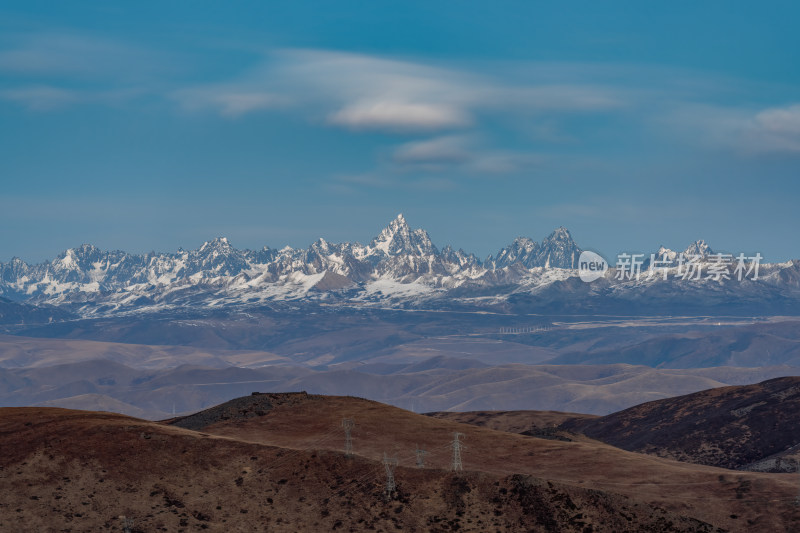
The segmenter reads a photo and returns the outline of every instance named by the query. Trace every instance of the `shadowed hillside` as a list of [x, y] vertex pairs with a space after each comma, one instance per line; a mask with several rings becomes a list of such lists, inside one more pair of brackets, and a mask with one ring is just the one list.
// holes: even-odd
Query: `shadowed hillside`
[[800, 377], [784, 377], [770, 380], [754, 385], [716, 388], [683, 396], [650, 402], [599, 418], [566, 420], [562, 425], [562, 429], [578, 432], [621, 448], [696, 463], [730, 468], [795, 472], [797, 468], [800, 442]]

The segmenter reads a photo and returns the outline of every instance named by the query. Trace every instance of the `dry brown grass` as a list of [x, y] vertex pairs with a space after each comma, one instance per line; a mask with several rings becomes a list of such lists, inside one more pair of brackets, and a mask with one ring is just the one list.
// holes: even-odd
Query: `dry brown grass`
[[[277, 406], [261, 417], [217, 423], [198, 432], [118, 415], [47, 408], [0, 408], [0, 529], [4, 531], [120, 531], [119, 515], [133, 516], [139, 531], [591, 531], [712, 531], [695, 519], [735, 531], [783, 531], [800, 515], [792, 504], [795, 492], [795, 476], [744, 473], [681, 463], [626, 452], [598, 443], [542, 440], [423, 416], [370, 401], [344, 397], [312, 397]], [[388, 502], [382, 498], [383, 467], [378, 461], [384, 452], [398, 456], [398, 494]], [[446, 472], [450, 456], [448, 445], [455, 430], [465, 434], [464, 474]], [[353, 458], [342, 455], [343, 434], [339, 426], [343, 417], [355, 419]], [[430, 451], [427, 469], [413, 468], [413, 451], [416, 443]]]

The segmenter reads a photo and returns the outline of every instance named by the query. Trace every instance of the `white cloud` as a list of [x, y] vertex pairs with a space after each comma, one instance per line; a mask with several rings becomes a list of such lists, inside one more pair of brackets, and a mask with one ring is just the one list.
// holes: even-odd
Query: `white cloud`
[[[613, 88], [584, 84], [536, 84], [513, 82], [509, 78], [481, 75], [462, 69], [447, 68], [428, 63], [360, 54], [321, 50], [281, 50], [265, 56], [263, 60], [237, 78], [220, 84], [207, 84], [176, 91], [171, 95], [186, 109], [214, 108], [220, 112], [231, 111], [220, 101], [220, 94], [261, 94], [290, 99], [316, 121], [353, 130], [364, 130], [406, 134], [468, 129], [479, 125], [478, 115], [485, 113], [514, 115], [521, 110], [533, 113], [595, 112], [617, 109], [625, 105]], [[264, 105], [244, 106], [236, 112], [242, 114], [271, 108], [265, 97]], [[203, 94], [205, 105], [197, 104]]]
[[757, 110], [706, 105], [682, 105], [673, 111], [666, 121], [672, 125], [675, 133], [688, 140], [717, 149], [732, 150], [744, 155], [793, 154], [800, 154], [800, 104], [794, 104], [782, 107], [775, 107]]
[[765, 131], [778, 134], [787, 135], [800, 136], [800, 103], [783, 108], [773, 108], [765, 110], [757, 114], [754, 121]]
[[[189, 112], [212, 111], [228, 118], [294, 105], [313, 122], [351, 129], [405, 134], [465, 130], [480, 126], [482, 114], [592, 112], [616, 109], [625, 104], [614, 87], [586, 83], [574, 77], [567, 83], [554, 83], [546, 67], [526, 64], [534, 74], [521, 81], [514, 76], [515, 67], [496, 70], [493, 76], [464, 68], [455, 68], [429, 62], [326, 50], [283, 49], [266, 53], [249, 68], [234, 76], [212, 82], [177, 87], [169, 79], [187, 68], [183, 62], [167, 59], [148, 49], [90, 35], [50, 32], [8, 34], [0, 38], [0, 72], [7, 75], [6, 89], [23, 91], [17, 96], [10, 94], [5, 97], [36, 109], [52, 109], [43, 90], [39, 100], [23, 86], [44, 83], [65, 94], [72, 90], [77, 100], [89, 102], [99, 93], [131, 89], [163, 95]], [[51, 100], [55, 105], [56, 93], [52, 91]], [[93, 87], [79, 86], [88, 81]], [[69, 103], [65, 96], [59, 105]]]
[[[291, 102], [295, 103], [315, 121], [355, 130], [384, 131], [394, 133], [425, 132], [467, 127], [474, 123], [469, 107], [477, 100], [467, 75], [421, 64], [380, 58], [367, 55], [315, 50], [282, 50], [265, 56], [264, 60], [237, 78], [220, 84], [209, 84], [186, 88], [173, 92], [171, 96], [185, 109], [215, 109], [220, 112], [241, 114], [259, 111]], [[243, 105], [233, 109], [225, 99], [242, 94], [264, 96], [252, 105]]]
[[466, 127], [473, 123], [470, 108], [477, 98], [474, 86], [478, 81], [473, 75], [418, 63], [357, 54], [312, 50], [291, 50], [280, 53], [276, 73], [311, 99], [333, 109], [327, 112], [327, 123], [354, 129], [380, 130], [394, 132], [432, 131]]
[[745, 129], [745, 142], [758, 151], [767, 152], [781, 152], [800, 153], [800, 104], [796, 104], [781, 108], [769, 108], [757, 113]]
[[406, 143], [398, 147], [394, 153], [394, 160], [401, 164], [445, 164], [462, 163], [472, 159], [468, 148], [471, 143], [469, 138], [462, 136], [445, 136], [425, 140]]
[[419, 103], [383, 100], [369, 102], [359, 102], [348, 106], [330, 115], [329, 122], [333, 124], [340, 125], [359, 130], [390, 130], [405, 132], [437, 130], [467, 126], [473, 121], [466, 111], [450, 105], [431, 103]]

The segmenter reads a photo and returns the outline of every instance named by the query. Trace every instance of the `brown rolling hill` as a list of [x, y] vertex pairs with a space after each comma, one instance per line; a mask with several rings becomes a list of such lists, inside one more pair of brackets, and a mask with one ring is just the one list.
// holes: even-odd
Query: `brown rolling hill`
[[[545, 440], [437, 419], [362, 399], [289, 393], [246, 396], [194, 415], [159, 424], [115, 414], [47, 408], [3, 408], [0, 412], [0, 531], [122, 531], [121, 515], [133, 520], [133, 531], [621, 531], [786, 531], [800, 516], [794, 502], [796, 476], [732, 471], [627, 452], [601, 443]], [[396, 492], [386, 499], [383, 454], [398, 458]], [[450, 472], [452, 433], [462, 432], [464, 472]], [[353, 418], [353, 457], [343, 454], [342, 418]], [[424, 468], [415, 467], [416, 446], [428, 451]]]
[[515, 410], [513, 411], [468, 411], [464, 412], [444, 411], [425, 413], [425, 415], [430, 417], [483, 427], [494, 430], [547, 439], [567, 441], [597, 441], [578, 433], [564, 429], [560, 426], [569, 421], [588, 421], [599, 417], [595, 415], [552, 411]]
[[[742, 473], [671, 461], [640, 454], [632, 454], [596, 441], [571, 442], [518, 435], [419, 415], [375, 402], [347, 397], [300, 395], [274, 401], [268, 394], [242, 399], [172, 422], [216, 435], [285, 448], [341, 450], [343, 446], [342, 418], [352, 418], [356, 425], [352, 433], [355, 454], [377, 462], [385, 453], [398, 457], [401, 465], [415, 463], [414, 450], [419, 446], [427, 451], [426, 466], [444, 471], [450, 466], [452, 433], [457, 430], [465, 435], [464, 469], [485, 475], [504, 477], [523, 474], [551, 482], [609, 492], [651, 506], [686, 515], [728, 530], [781, 530], [795, 518], [794, 498], [796, 481], [792, 475]], [[764, 513], [765, 501], [778, 514]]]
[[[551, 411], [513, 410], [515, 411], [478, 411], [458, 412], [446, 411], [434, 412], [425, 414], [434, 418], [479, 426], [494, 430], [541, 437], [554, 436], [565, 432], [559, 427], [567, 421], [591, 420], [599, 417], [595, 415]], [[570, 435], [569, 438], [578, 435]]]
[[641, 452], [694, 463], [736, 469], [795, 472], [798, 467], [800, 455], [800, 377], [785, 377], [768, 380], [754, 385], [721, 387], [677, 397], [645, 403], [603, 417], [565, 420], [560, 428], [580, 433], [626, 450]]

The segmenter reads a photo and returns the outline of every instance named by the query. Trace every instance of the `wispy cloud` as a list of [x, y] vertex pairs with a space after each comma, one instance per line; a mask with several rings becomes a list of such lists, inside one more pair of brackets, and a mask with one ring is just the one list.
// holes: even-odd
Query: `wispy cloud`
[[12, 76], [43, 77], [63, 77], [125, 81], [151, 76], [163, 71], [163, 54], [156, 54], [148, 50], [113, 40], [72, 33], [42, 32], [37, 33], [5, 35], [0, 44], [0, 71]]
[[486, 104], [491, 103], [493, 107], [514, 108], [546, 113], [571, 112], [597, 112], [621, 109], [632, 105], [626, 90], [609, 86], [602, 86], [584, 81], [573, 84], [551, 84], [496, 87], [492, 92], [493, 99]]
[[15, 89], [0, 90], [0, 100], [3, 100], [20, 104], [31, 110], [40, 111], [45, 111], [62, 107], [80, 100], [80, 96], [73, 91], [47, 86], [29, 86]]
[[482, 139], [475, 135], [449, 135], [405, 143], [395, 149], [392, 159], [396, 170], [406, 171], [410, 170], [415, 171], [420, 170], [428, 172], [454, 171], [472, 174], [505, 174], [527, 169], [540, 164], [544, 158], [540, 154], [528, 153], [521, 153], [505, 150], [497, 150], [486, 146]]
[[400, 164], [416, 165], [421, 164], [453, 164], [464, 163], [472, 158], [468, 148], [475, 143], [473, 138], [466, 136], [443, 136], [429, 139], [411, 142], [403, 144], [396, 149], [393, 156], [394, 161]]
[[378, 100], [357, 102], [331, 114], [328, 119], [331, 124], [340, 125], [359, 130], [378, 130], [407, 132], [445, 129], [462, 127], [470, 124], [472, 120], [466, 111], [457, 107], [444, 104], [418, 103], [376, 99]]
[[[263, 61], [233, 79], [220, 83], [196, 85], [175, 91], [169, 96], [187, 110], [212, 110], [224, 115], [251, 113], [292, 104], [318, 122], [349, 129], [401, 133], [427, 132], [467, 127], [474, 124], [470, 106], [475, 99], [465, 74], [415, 63], [385, 59], [365, 55], [316, 50], [281, 50], [265, 55]], [[244, 105], [239, 105], [242, 95], [250, 95]], [[232, 110], [231, 101], [238, 103]]]
[[20, 105], [32, 111], [45, 112], [80, 104], [99, 104], [114, 105], [128, 101], [140, 96], [144, 93], [138, 89], [82, 89], [64, 88], [48, 85], [26, 85], [8, 89], [0, 89], [0, 100]]
[[25, 34], [6, 34], [0, 37], [0, 101], [18, 105], [32, 111], [45, 112], [76, 105], [114, 105], [130, 101], [145, 94], [158, 94], [158, 88], [163, 82], [160, 77], [167, 71], [163, 54], [156, 54], [152, 51], [112, 40], [70, 33], [37, 32]]
[[526, 136], [536, 145], [579, 144], [591, 120], [574, 127], [576, 115], [623, 116], [655, 126], [651, 131], [677, 144], [689, 138], [698, 146], [732, 150], [745, 155], [800, 154], [800, 103], [759, 108], [732, 103], [726, 108], [716, 102], [733, 85], [716, 83], [711, 75], [687, 71], [615, 65], [523, 62], [513, 63], [452, 63], [327, 50], [281, 49], [266, 51], [237, 74], [200, 83], [180, 83], [178, 73], [160, 77], [166, 71], [164, 59], [149, 49], [104, 38], [65, 33], [29, 33], [0, 36], [0, 100], [42, 113], [74, 104], [119, 102], [145, 93], [161, 97], [189, 113], [213, 113], [228, 119], [287, 108], [314, 126], [341, 128], [354, 132], [381, 133], [402, 137], [390, 158], [395, 170], [455, 170], [479, 173], [509, 173], [538, 163], [536, 151], [493, 150], [491, 136], [500, 129], [516, 129], [511, 135]]
[[[225, 98], [240, 93], [251, 94], [280, 95], [297, 103], [300, 108], [316, 114], [321, 122], [354, 130], [365, 130], [407, 134], [467, 129], [479, 125], [478, 113], [514, 113], [524, 110], [537, 113], [558, 112], [593, 112], [617, 109], [625, 105], [624, 100], [616, 95], [613, 87], [556, 84], [536, 85], [520, 84], [504, 78], [422, 62], [324, 50], [280, 50], [264, 56], [264, 60], [234, 79], [218, 84], [206, 84], [175, 91], [171, 96], [185, 108], [210, 108], [226, 114]], [[264, 111], [269, 105], [242, 109], [241, 113]], [[206, 106], [197, 106], [198, 95], [205, 95]]]
[[362, 191], [368, 191], [378, 189], [397, 190], [440, 191], [453, 190], [457, 185], [452, 179], [434, 176], [415, 177], [411, 178], [394, 175], [390, 172], [373, 172], [369, 173], [336, 175], [327, 186], [328, 190], [341, 194], [352, 194]]
[[284, 96], [260, 90], [256, 87], [246, 87], [221, 85], [177, 90], [171, 94], [172, 99], [178, 102], [184, 110], [192, 112], [197, 111], [212, 110], [226, 117], [237, 117], [254, 112], [283, 107], [287, 104], [288, 99]]
[[769, 108], [757, 113], [749, 123], [744, 137], [758, 150], [768, 152], [783, 152], [800, 153], [800, 103], [780, 108]]
[[689, 104], [678, 106], [665, 120], [678, 132], [682, 133], [694, 142], [716, 149], [730, 150], [740, 154], [754, 156], [774, 154], [800, 154], [800, 104], [792, 104], [785, 106], [753, 109], [708, 105]]
[[484, 84], [475, 76], [467, 73], [411, 61], [404, 61], [360, 54], [315, 50], [286, 50], [278, 54], [278, 70], [290, 84], [325, 106], [328, 123], [354, 129], [364, 129], [397, 132], [431, 131], [464, 127], [473, 124], [471, 108], [478, 97], [479, 86]]

